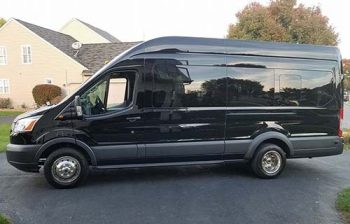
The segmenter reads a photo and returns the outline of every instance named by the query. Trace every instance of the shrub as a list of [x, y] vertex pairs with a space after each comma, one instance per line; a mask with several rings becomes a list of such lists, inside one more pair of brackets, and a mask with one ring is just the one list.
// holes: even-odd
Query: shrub
[[344, 143], [346, 144], [350, 144], [350, 130], [349, 129], [345, 131], [344, 130], [343, 135]]
[[58, 96], [52, 99], [51, 102], [53, 104], [57, 104], [62, 101], [63, 97], [64, 99], [63, 95], [59, 95], [61, 96]]
[[11, 106], [11, 102], [9, 98], [0, 98], [0, 108], [4, 109], [6, 108], [10, 108]]
[[62, 92], [60, 87], [55, 85], [49, 84], [39, 84], [41, 85], [37, 85], [33, 88], [32, 92], [35, 103], [39, 106], [46, 105], [48, 101], [48, 103], [52, 104], [54, 99], [60, 96], [61, 96]]

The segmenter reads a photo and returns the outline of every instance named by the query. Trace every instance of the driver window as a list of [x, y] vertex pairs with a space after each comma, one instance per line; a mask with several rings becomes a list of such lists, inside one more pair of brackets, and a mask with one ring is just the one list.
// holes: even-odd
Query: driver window
[[84, 115], [96, 115], [101, 114], [112, 111], [117, 111], [121, 110], [130, 105], [132, 101], [132, 97], [134, 88], [135, 74], [133, 73], [128, 72], [124, 73], [114, 73], [110, 75], [105, 79], [100, 81], [87, 91], [81, 96], [81, 102]]

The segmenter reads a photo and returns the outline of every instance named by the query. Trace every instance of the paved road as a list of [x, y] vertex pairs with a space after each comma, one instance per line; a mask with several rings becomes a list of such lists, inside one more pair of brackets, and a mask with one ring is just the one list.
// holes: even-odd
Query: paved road
[[16, 116], [0, 116], [0, 124], [6, 123], [7, 124], [11, 124], [12, 123]]
[[78, 188], [69, 190], [57, 190], [49, 187], [46, 183], [41, 174], [33, 174], [21, 172], [9, 166], [5, 161], [5, 155], [0, 153], [0, 211], [11, 217], [14, 223], [36, 224], [47, 223], [120, 223], [125, 224], [148, 223], [152, 224], [159, 223], [192, 223], [283, 223], [316, 224], [342, 223], [335, 209], [334, 203], [337, 191], [350, 186], [350, 151], [342, 155], [324, 158], [289, 160], [285, 171], [278, 179], [264, 180], [253, 177], [245, 164], [200, 166], [186, 167], [132, 169], [115, 171], [101, 171], [93, 173], [86, 184]]

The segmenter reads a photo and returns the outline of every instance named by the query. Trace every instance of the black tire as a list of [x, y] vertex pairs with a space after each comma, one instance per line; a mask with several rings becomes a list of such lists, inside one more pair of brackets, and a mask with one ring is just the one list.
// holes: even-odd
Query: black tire
[[[274, 178], [280, 175], [285, 167], [286, 163], [286, 153], [277, 145], [269, 143], [265, 143], [267, 144], [262, 144], [258, 149], [253, 158], [251, 161], [251, 168], [254, 173], [259, 177], [265, 179]], [[268, 162], [264, 167], [264, 161], [266, 161], [266, 158], [270, 158], [270, 162], [271, 160], [271, 155], [273, 159], [273, 164], [277, 163], [278, 165], [278, 161], [280, 161], [280, 165], [270, 166]], [[269, 166], [271, 167], [275, 167], [275, 169], [268, 170], [272, 172], [267, 171]]]
[[[44, 174], [46, 179], [49, 184], [55, 188], [62, 189], [72, 188], [77, 186], [86, 180], [89, 173], [89, 165], [87, 160], [83, 154], [76, 150], [72, 148], [61, 148], [56, 150], [49, 155], [45, 162], [44, 167]], [[67, 175], [67, 177], [62, 177], [62, 175]], [[59, 169], [58, 167], [62, 167], [64, 169]], [[70, 175], [74, 175], [70, 178], [69, 177]]]

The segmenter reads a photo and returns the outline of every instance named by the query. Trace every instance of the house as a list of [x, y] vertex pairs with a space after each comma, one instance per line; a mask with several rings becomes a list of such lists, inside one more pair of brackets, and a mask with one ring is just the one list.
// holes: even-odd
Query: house
[[[13, 107], [34, 107], [35, 105], [32, 95], [32, 90], [35, 85], [45, 83], [50, 83], [60, 86], [66, 94], [70, 94], [75, 90], [94, 73], [110, 60], [122, 52], [137, 44], [139, 42], [120, 42], [116, 38], [112, 38], [103, 31], [76, 19], [72, 22], [65, 25], [62, 30], [70, 35], [55, 31], [17, 19], [13, 18], [7, 21], [0, 29], [0, 98], [9, 98]], [[89, 40], [85, 35], [76, 35], [72, 28], [68, 28], [78, 21], [91, 30], [81, 28], [80, 31], [88, 33], [93, 32], [98, 33]], [[107, 39], [103, 42], [97, 43], [88, 43], [94, 40], [98, 41], [97, 34]], [[73, 49], [72, 44], [78, 42], [82, 43], [80, 49]]]
[[59, 31], [60, 32], [68, 35], [74, 38], [80, 42], [84, 44], [93, 43], [118, 43], [122, 42], [120, 41], [116, 38], [107, 32], [91, 25], [80, 20], [79, 19], [73, 18], [62, 27]]

